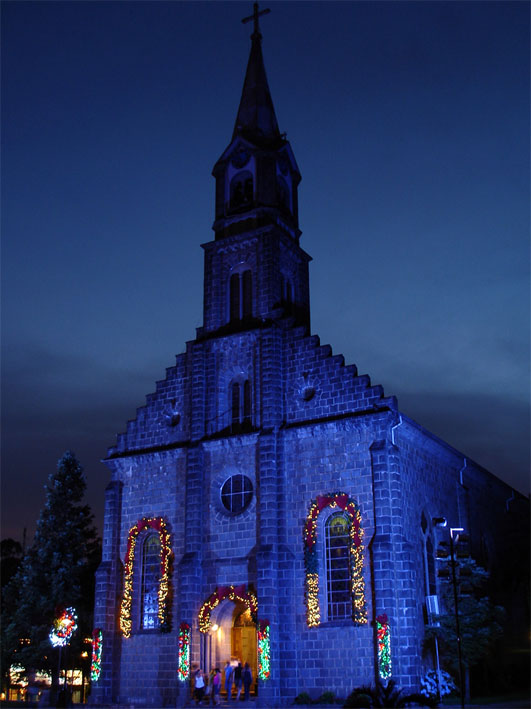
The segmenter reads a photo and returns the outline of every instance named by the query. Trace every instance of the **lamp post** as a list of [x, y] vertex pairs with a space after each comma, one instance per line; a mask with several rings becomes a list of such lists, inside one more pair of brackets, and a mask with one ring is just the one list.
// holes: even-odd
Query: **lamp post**
[[[450, 528], [450, 557], [455, 617], [458, 658], [461, 708], [464, 709], [465, 705], [464, 676], [462, 657], [461, 635], [459, 617], [458, 592], [457, 586], [456, 559], [455, 546], [459, 541], [460, 536], [464, 541], [464, 528]], [[443, 517], [433, 518], [434, 527], [447, 527], [447, 520]]]
[[[452, 574], [452, 580], [454, 599], [457, 645], [458, 654], [461, 706], [464, 709], [465, 705], [464, 676], [462, 658], [461, 638], [459, 618], [456, 568], [455, 549], [455, 545], [459, 540], [459, 533], [464, 532], [463, 528], [450, 528], [450, 551]], [[455, 544], [454, 541], [454, 533], [455, 535]]]

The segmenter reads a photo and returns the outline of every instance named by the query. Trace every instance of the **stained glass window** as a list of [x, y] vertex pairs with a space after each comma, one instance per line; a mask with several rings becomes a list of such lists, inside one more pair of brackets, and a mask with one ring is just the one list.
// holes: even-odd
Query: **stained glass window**
[[158, 612], [159, 608], [158, 599], [158, 594], [161, 571], [161, 556], [160, 539], [158, 534], [150, 534], [143, 543], [141, 598], [142, 605], [141, 614], [141, 625], [143, 629], [154, 629], [159, 627], [159, 621]]
[[350, 590], [350, 537], [349, 532], [350, 524], [348, 519], [340, 513], [331, 516], [327, 521], [325, 526], [326, 572], [327, 616], [329, 620], [345, 619], [350, 617], [352, 612], [352, 606]]

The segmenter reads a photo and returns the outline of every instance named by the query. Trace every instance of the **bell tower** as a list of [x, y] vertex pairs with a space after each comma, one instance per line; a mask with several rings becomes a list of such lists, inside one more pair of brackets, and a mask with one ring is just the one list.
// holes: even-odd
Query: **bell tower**
[[309, 298], [308, 265], [310, 258], [299, 246], [298, 207], [297, 191], [301, 177], [289, 142], [279, 129], [264, 67], [258, 18], [270, 10], [259, 11], [255, 2], [253, 15], [241, 21], [254, 21], [254, 30], [251, 36], [251, 48], [241, 96], [231, 141], [214, 166], [212, 173], [216, 181], [215, 200], [214, 241], [205, 245], [204, 324], [198, 333], [199, 337], [254, 328], [283, 316], [292, 316], [297, 324], [309, 325]]

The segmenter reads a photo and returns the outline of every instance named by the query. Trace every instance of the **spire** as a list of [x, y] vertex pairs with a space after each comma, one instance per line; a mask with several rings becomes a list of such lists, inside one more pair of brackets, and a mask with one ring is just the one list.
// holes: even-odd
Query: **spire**
[[261, 47], [262, 36], [259, 30], [258, 17], [269, 12], [269, 9], [258, 12], [258, 3], [254, 3], [254, 12], [252, 16], [242, 19], [243, 23], [254, 20], [254, 30], [251, 36], [252, 44], [239, 107], [233, 134], [233, 140], [238, 134], [255, 144], [270, 146], [278, 142], [281, 138], [266, 76]]

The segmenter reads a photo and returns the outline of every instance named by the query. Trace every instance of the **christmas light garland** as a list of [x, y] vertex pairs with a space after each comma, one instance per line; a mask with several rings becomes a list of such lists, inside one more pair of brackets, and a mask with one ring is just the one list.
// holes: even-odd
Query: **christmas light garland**
[[93, 629], [92, 642], [92, 650], [91, 673], [91, 679], [94, 683], [98, 681], [101, 671], [101, 662], [103, 642], [103, 635], [101, 629], [97, 628]]
[[260, 620], [257, 635], [258, 657], [258, 677], [263, 680], [269, 679], [270, 675], [270, 625], [268, 620]]
[[186, 623], [180, 623], [179, 634], [178, 657], [178, 679], [183, 682], [189, 678], [190, 674], [190, 653], [191, 631], [190, 626]]
[[218, 587], [202, 606], [198, 616], [200, 632], [205, 633], [209, 631], [211, 623], [210, 618], [211, 613], [221, 601], [228, 598], [229, 600], [242, 602], [249, 609], [253, 622], [257, 623], [257, 617], [258, 605], [256, 596], [253, 591], [247, 589], [245, 585], [241, 585], [237, 587], [231, 586]]
[[377, 616], [376, 621], [378, 652], [378, 664], [379, 674], [382, 679], [387, 679], [391, 677], [391, 667], [390, 632], [390, 628], [387, 615], [384, 614]]
[[353, 621], [357, 624], [363, 624], [367, 622], [367, 616], [363, 572], [363, 530], [361, 520], [361, 515], [358, 505], [344, 493], [339, 492], [318, 497], [311, 503], [303, 531], [306, 571], [306, 591], [307, 621], [308, 627], [317, 627], [320, 623], [319, 588], [319, 561], [316, 542], [317, 538], [317, 525], [320, 512], [326, 507], [339, 508], [348, 514], [350, 518], [349, 530], [350, 542], [349, 554], [350, 564], [352, 611]]
[[77, 628], [77, 616], [74, 608], [69, 607], [60, 611], [58, 617], [55, 618], [53, 622], [53, 626], [49, 636], [50, 641], [53, 647], [63, 647], [69, 644], [73, 634]]
[[158, 615], [161, 631], [170, 631], [167, 604], [169, 592], [169, 566], [171, 554], [170, 536], [167, 530], [165, 520], [161, 517], [155, 518], [143, 518], [135, 525], [129, 531], [125, 561], [124, 576], [124, 591], [121, 604], [119, 625], [124, 637], [130, 637], [132, 628], [131, 612], [133, 589], [133, 578], [135, 549], [138, 536], [141, 532], [147, 529], [153, 529], [159, 533], [161, 550], [161, 573], [158, 592]]

